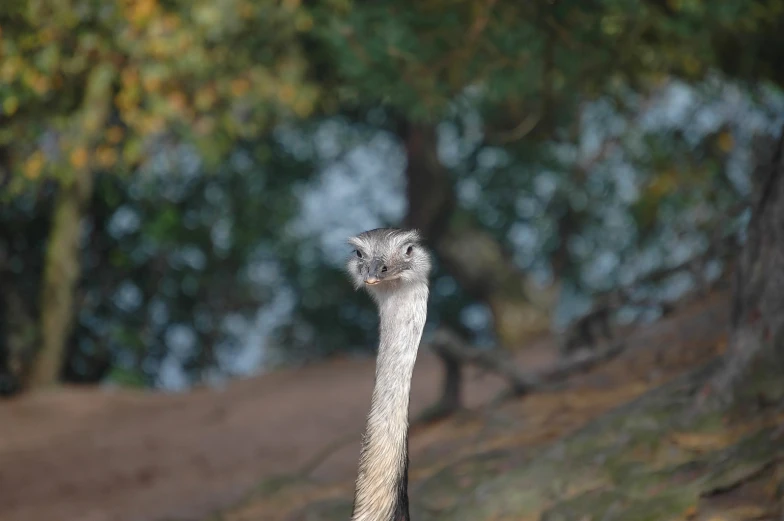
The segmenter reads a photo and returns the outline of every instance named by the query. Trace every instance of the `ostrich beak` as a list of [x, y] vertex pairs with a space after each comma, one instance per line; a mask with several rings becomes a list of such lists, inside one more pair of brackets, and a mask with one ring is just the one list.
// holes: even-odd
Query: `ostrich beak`
[[380, 275], [382, 271], [386, 271], [382, 261], [378, 259], [374, 259], [370, 264], [368, 272], [364, 279], [365, 284], [369, 285], [373, 285], [377, 284], [381, 282], [381, 277]]

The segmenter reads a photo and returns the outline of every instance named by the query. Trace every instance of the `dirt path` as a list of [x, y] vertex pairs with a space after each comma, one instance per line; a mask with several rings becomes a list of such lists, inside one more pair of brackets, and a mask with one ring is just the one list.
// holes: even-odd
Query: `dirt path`
[[[90, 389], [68, 389], [0, 403], [0, 504], [3, 521], [141, 521], [200, 520], [214, 511], [235, 503], [265, 476], [294, 472], [337, 438], [351, 440], [322, 463], [311, 475], [324, 482], [348, 479], [355, 470], [359, 438], [369, 404], [373, 373], [373, 360], [336, 360], [322, 365], [271, 374], [234, 383], [223, 389], [202, 389], [177, 396]], [[715, 343], [725, 308], [723, 299], [693, 306], [676, 317], [635, 334], [635, 342], [646, 343], [649, 361], [630, 354], [615, 371], [627, 378], [656, 378], [668, 372], [666, 360], [655, 353], [698, 340]], [[436, 399], [441, 376], [440, 366], [433, 356], [423, 352], [415, 371], [412, 393], [412, 414], [416, 414]], [[466, 393], [469, 406], [476, 408], [503, 388], [503, 382], [492, 376], [469, 372]], [[518, 363], [530, 369], [552, 361], [553, 346], [546, 338], [519, 355]], [[412, 459], [445, 431], [437, 426], [412, 434]], [[599, 386], [612, 383], [610, 375], [599, 372], [576, 379], [575, 384]], [[680, 352], [677, 367], [688, 366], [689, 352]], [[705, 349], [694, 349], [694, 363], [705, 356]], [[636, 373], [628, 368], [641, 365]]]

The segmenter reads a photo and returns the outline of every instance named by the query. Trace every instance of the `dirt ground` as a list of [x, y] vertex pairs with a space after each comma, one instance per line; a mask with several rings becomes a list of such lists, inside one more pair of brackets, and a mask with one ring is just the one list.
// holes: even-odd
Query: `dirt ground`
[[[336, 440], [342, 441], [307, 476], [321, 484], [340, 483], [341, 494], [356, 470], [360, 435], [370, 400], [374, 363], [372, 359], [341, 359], [301, 369], [281, 371], [237, 382], [220, 389], [199, 389], [187, 393], [166, 395], [129, 391], [69, 388], [0, 402], [0, 518], [4, 521], [167, 521], [202, 520], [243, 500], [264, 478], [297, 473]], [[425, 463], [445, 458], [471, 441], [460, 433], [483, 431], [485, 443], [504, 443], [505, 422], [539, 422], [540, 440], [560, 436], [584, 423], [590, 417], [637, 396], [645, 390], [709, 359], [722, 349], [727, 303], [722, 295], [695, 304], [654, 325], [641, 328], [627, 340], [636, 347], [601, 369], [573, 378], [564, 392], [535, 395], [514, 402], [527, 407], [507, 409], [505, 415], [495, 415], [484, 406], [505, 387], [501, 379], [472, 370], [467, 372], [466, 402], [475, 415], [468, 424], [464, 416], [413, 430], [411, 439], [412, 477], [427, 472]], [[421, 352], [412, 384], [412, 415], [416, 415], [436, 400], [441, 378], [440, 364], [429, 352]], [[554, 362], [555, 341], [545, 337], [517, 355], [516, 364], [531, 370]], [[268, 518], [255, 506], [255, 519]], [[527, 443], [516, 434], [515, 443]]]

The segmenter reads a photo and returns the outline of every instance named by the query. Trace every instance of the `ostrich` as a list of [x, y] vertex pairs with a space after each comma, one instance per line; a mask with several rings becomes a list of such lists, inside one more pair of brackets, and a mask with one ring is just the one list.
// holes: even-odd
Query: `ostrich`
[[364, 232], [348, 240], [355, 249], [346, 267], [355, 289], [366, 288], [377, 305], [380, 318], [379, 339], [374, 388], [365, 430], [363, 436], [351, 521], [409, 521], [408, 489], [408, 414], [411, 379], [427, 313], [428, 280], [431, 264], [429, 255], [416, 231], [390, 228], [382, 228]]

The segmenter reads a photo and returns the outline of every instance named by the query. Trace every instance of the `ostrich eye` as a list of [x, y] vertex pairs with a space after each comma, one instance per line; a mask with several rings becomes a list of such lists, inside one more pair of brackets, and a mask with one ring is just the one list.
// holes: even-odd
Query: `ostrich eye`
[[355, 250], [356, 255], [358, 258], [362, 258], [362, 254], [359, 250]]
[[411, 255], [413, 251], [413, 246], [408, 246], [407, 250], [406, 251], [406, 255]]

